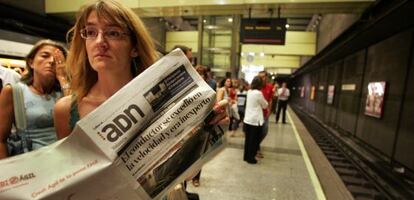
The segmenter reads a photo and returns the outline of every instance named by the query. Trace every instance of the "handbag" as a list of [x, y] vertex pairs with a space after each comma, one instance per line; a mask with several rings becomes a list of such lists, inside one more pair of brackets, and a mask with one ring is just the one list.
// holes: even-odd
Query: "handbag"
[[13, 156], [28, 152], [32, 150], [32, 142], [27, 136], [25, 132], [27, 125], [26, 116], [26, 112], [24, 104], [23, 92], [21, 87], [17, 84], [12, 84], [13, 98], [13, 102], [15, 121], [15, 125], [16, 131], [12, 132], [7, 139], [7, 147], [9, 156]]
[[240, 120], [240, 116], [238, 112], [238, 108], [237, 104], [232, 104], [230, 107], [230, 116], [236, 119], [236, 120]]

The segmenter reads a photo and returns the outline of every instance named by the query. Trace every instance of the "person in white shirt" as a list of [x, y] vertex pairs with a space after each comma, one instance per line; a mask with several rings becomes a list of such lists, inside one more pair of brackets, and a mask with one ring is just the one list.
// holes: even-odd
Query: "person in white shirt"
[[259, 145], [261, 135], [262, 131], [263, 125], [265, 121], [263, 113], [263, 109], [267, 108], [268, 104], [261, 91], [263, 86], [263, 82], [260, 77], [256, 76], [253, 80], [251, 85], [251, 89], [247, 93], [245, 116], [243, 121], [244, 123], [244, 130], [246, 135], [245, 139], [244, 154], [244, 160], [250, 164], [255, 164], [258, 162], [255, 158]]
[[290, 92], [285, 81], [282, 84], [282, 87], [277, 90], [278, 96], [278, 103], [276, 115], [276, 123], [278, 123], [280, 115], [281, 110], [283, 111], [282, 118], [282, 123], [285, 124], [286, 122], [286, 112], [287, 104], [290, 94]]
[[18, 73], [11, 69], [1, 66], [0, 67], [0, 77], [2, 84], [1, 88], [2, 88], [8, 84], [12, 84], [16, 83], [20, 80], [21, 76]]

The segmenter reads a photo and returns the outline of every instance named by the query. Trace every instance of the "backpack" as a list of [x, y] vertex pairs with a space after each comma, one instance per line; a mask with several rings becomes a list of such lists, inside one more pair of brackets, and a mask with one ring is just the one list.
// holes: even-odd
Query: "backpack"
[[13, 156], [28, 152], [32, 150], [32, 144], [31, 140], [27, 138], [25, 131], [27, 126], [26, 116], [26, 112], [24, 104], [23, 92], [21, 86], [18, 84], [14, 84], [10, 86], [12, 86], [13, 94], [13, 102], [15, 121], [15, 125], [16, 131], [11, 133], [7, 139], [7, 147], [9, 156]]

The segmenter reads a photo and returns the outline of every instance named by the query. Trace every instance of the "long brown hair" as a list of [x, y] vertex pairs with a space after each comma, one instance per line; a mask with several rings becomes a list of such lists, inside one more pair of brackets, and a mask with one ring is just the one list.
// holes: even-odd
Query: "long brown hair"
[[152, 39], [141, 20], [131, 9], [124, 6], [118, 2], [113, 0], [98, 0], [86, 5], [80, 9], [76, 22], [67, 35], [67, 39], [70, 44], [70, 51], [67, 61], [68, 70], [71, 80], [71, 89], [76, 96], [78, 101], [85, 96], [97, 81], [97, 72], [93, 70], [88, 60], [85, 43], [84, 39], [80, 37], [80, 31], [86, 26], [87, 19], [92, 11], [96, 12], [99, 18], [114, 22], [122, 28], [128, 29], [131, 33], [130, 37], [131, 37], [132, 46], [137, 49], [139, 55], [132, 60], [131, 67], [131, 71], [134, 76], [136, 76], [154, 63], [157, 57], [155, 47]]

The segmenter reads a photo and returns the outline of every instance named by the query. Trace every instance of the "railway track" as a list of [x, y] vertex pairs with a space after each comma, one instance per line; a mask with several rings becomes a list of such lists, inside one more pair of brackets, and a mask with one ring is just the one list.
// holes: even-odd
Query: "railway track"
[[[333, 133], [329, 128], [321, 123], [316, 119], [310, 116], [299, 108], [293, 106], [293, 109], [308, 130], [311, 135], [324, 153], [350, 192], [356, 200], [366, 200], [409, 199], [414, 199], [414, 184], [407, 182], [406, 177], [402, 177], [385, 164], [376, 158], [368, 157], [366, 152], [346, 141], [349, 137], [337, 133]], [[378, 166], [382, 164], [384, 166]]]

